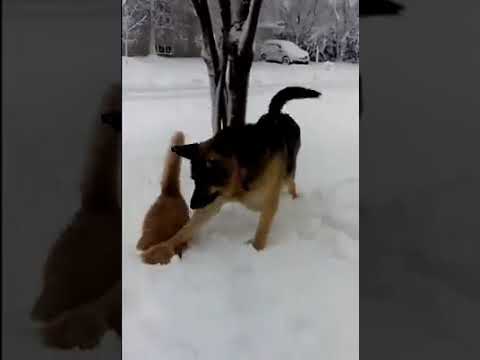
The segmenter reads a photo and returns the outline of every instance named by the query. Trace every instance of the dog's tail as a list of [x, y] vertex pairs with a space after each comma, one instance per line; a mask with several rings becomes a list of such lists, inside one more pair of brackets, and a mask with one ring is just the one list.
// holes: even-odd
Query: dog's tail
[[162, 194], [174, 196], [178, 195], [180, 192], [180, 184], [179, 180], [181, 165], [181, 158], [176, 154], [170, 150], [171, 146], [174, 146], [184, 145], [184, 134], [178, 130], [173, 136], [171, 140], [171, 144], [168, 148], [168, 152], [166, 157], [161, 185]]
[[322, 94], [319, 92], [314, 90], [301, 87], [286, 87], [278, 92], [272, 99], [269, 106], [269, 113], [271, 114], [280, 113], [284, 105], [289, 101], [294, 99], [315, 98], [319, 97]]

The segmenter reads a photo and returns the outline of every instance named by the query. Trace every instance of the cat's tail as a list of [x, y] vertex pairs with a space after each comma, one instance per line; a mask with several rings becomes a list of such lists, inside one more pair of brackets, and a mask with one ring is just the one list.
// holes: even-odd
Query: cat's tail
[[161, 185], [161, 192], [166, 195], [175, 196], [180, 194], [180, 179], [179, 181], [181, 166], [181, 158], [177, 154], [170, 150], [172, 146], [177, 146], [184, 145], [185, 140], [183, 132], [177, 131], [173, 136], [171, 140], [171, 146], [168, 147], [168, 151], [164, 167]]

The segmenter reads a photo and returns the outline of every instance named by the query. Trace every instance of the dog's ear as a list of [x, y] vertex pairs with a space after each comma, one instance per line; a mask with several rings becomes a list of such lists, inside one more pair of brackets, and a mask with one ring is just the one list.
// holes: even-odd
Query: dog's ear
[[199, 151], [199, 146], [198, 142], [197, 143], [192, 144], [172, 146], [171, 151], [177, 154], [177, 155], [185, 158], [191, 160], [197, 157], [198, 157]]

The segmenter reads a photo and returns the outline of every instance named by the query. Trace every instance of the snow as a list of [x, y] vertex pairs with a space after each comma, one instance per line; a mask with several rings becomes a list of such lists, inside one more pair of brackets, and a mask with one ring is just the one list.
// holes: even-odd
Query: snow
[[[140, 353], [143, 359], [196, 360], [336, 359], [357, 359], [359, 350], [358, 249], [358, 65], [336, 64], [328, 68], [321, 64], [305, 66], [254, 63], [251, 75], [247, 119], [253, 123], [265, 111], [272, 96], [285, 85], [301, 85], [319, 90], [324, 94], [320, 99], [291, 101], [285, 108], [298, 122], [302, 130], [302, 145], [298, 160], [297, 183], [301, 198], [294, 200], [284, 193], [265, 251], [258, 252], [245, 243], [255, 232], [258, 215], [237, 205], [227, 206], [197, 237], [182, 259], [175, 258], [168, 266], [150, 266], [142, 263], [135, 249], [144, 215], [158, 194], [163, 162], [171, 135], [176, 130], [184, 131], [188, 141], [201, 141], [211, 136], [208, 80], [205, 66], [200, 59], [123, 58], [124, 107], [123, 156], [123, 287], [123, 355], [125, 359], [136, 359]], [[182, 190], [186, 199], [190, 198], [193, 188], [188, 164], [183, 162], [181, 177]]]
[[[159, 60], [157, 56], [149, 56], [141, 58], [123, 58], [123, 75], [122, 82], [124, 90], [128, 92], [130, 97], [150, 93], [167, 92], [174, 95], [177, 90], [195, 92], [204, 92], [208, 85], [209, 81], [203, 61], [196, 58], [163, 58]], [[352, 81], [351, 67], [346, 64], [336, 65], [340, 68], [335, 74], [326, 72], [333, 68], [332, 63], [323, 63], [307, 65], [288, 65], [256, 62], [251, 71], [250, 85], [255, 89], [268, 87], [273, 89], [280, 88], [286, 84], [293, 85], [302, 85], [321, 80], [322, 88], [344, 86]], [[259, 114], [266, 108], [266, 104], [260, 104]], [[172, 68], [177, 69], [172, 72]]]

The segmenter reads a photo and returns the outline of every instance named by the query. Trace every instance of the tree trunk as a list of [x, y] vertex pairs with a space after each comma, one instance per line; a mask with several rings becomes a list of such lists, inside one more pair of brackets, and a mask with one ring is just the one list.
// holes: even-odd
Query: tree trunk
[[214, 133], [226, 126], [241, 126], [245, 125], [249, 82], [249, 77], [252, 64], [253, 52], [250, 55], [229, 59], [223, 74], [215, 85], [214, 76], [210, 76], [210, 90], [212, 109], [212, 129]]
[[335, 43], [336, 55], [336, 62], [339, 62], [340, 52], [340, 45], [338, 29], [339, 25], [340, 17], [338, 13], [337, 6], [337, 0], [334, 0], [333, 4], [334, 8], [335, 20], [335, 37], [336, 45]]
[[336, 40], [337, 44], [336, 42], [337, 47], [336, 52], [336, 62], [340, 62], [341, 60], [341, 39], [339, 39], [338, 31], [337, 29]]
[[153, 55], [156, 54], [156, 33], [155, 20], [154, 22], [155, 16], [155, 0], [150, 0], [150, 32], [149, 51], [149, 55]]
[[212, 112], [212, 128], [213, 134], [227, 126], [241, 126], [245, 125], [250, 70], [253, 62], [253, 46], [262, 0], [243, 0], [239, 3], [235, 13], [236, 17], [232, 22], [230, 0], [219, 0], [220, 12], [222, 20], [222, 33], [221, 40], [215, 39], [209, 8], [206, 0], [191, 0], [200, 21], [202, 31], [203, 43], [202, 57], [204, 58], [209, 77]]
[[[124, 42], [125, 40], [124, 49], [125, 57], [128, 58], [128, 36], [129, 24], [128, 9], [128, 5], [125, 4], [123, 9], [121, 10], [123, 11], [122, 16], [122, 25], [125, 29], [125, 37]], [[122, 5], [123, 4], [126, 2], [122, 1]]]
[[248, 55], [233, 59], [230, 62], [228, 78], [228, 98], [226, 102], [226, 108], [227, 126], [241, 126], [245, 124], [246, 120], [246, 115], [249, 81], [249, 77], [253, 58], [253, 54], [249, 53]]
[[128, 30], [128, 25], [127, 28], [125, 32], [125, 48], [124, 53], [125, 51], [125, 56], [128, 60], [128, 35], [129, 31]]
[[218, 84], [217, 76], [214, 64], [212, 58], [209, 54], [209, 51], [203, 45], [202, 52], [202, 57], [204, 60], [206, 66], [209, 79], [209, 84], [211, 104], [212, 108], [211, 115], [211, 122], [213, 133], [215, 133], [221, 129], [220, 118], [219, 120], [220, 115], [221, 99], [218, 95]]
[[217, 132], [221, 129], [221, 125], [219, 123], [219, 109], [220, 105], [219, 100], [217, 96], [216, 87], [214, 78], [211, 75], [209, 78], [210, 93], [212, 110], [211, 113], [211, 122], [213, 134]]

